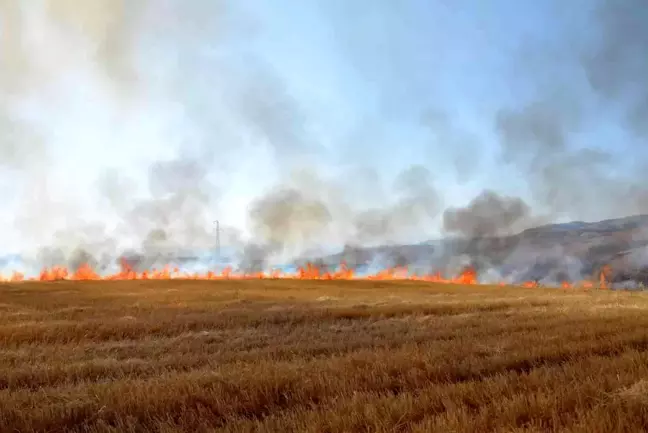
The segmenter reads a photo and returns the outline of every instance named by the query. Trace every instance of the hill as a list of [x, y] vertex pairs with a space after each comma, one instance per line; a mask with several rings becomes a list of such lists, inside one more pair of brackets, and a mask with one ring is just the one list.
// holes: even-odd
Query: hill
[[351, 266], [366, 267], [397, 266], [407, 265], [427, 271], [433, 269], [451, 272], [462, 266], [471, 265], [477, 269], [482, 279], [504, 279], [515, 282], [532, 280], [545, 281], [576, 280], [589, 277], [597, 273], [602, 266], [611, 265], [613, 272], [612, 277], [615, 282], [637, 282], [648, 283], [648, 214], [594, 222], [579, 221], [535, 227], [509, 236], [462, 239], [444, 239], [412, 245], [395, 245], [370, 248], [346, 247], [344, 251], [321, 259], [324, 264], [334, 264], [346, 260]]

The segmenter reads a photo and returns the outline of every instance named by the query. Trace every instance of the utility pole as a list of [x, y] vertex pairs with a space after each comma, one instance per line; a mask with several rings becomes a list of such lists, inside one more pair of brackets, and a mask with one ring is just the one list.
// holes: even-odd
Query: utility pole
[[216, 248], [217, 258], [220, 259], [220, 247], [221, 249], [220, 242], [220, 225], [219, 220], [215, 220], [214, 222], [216, 225]]

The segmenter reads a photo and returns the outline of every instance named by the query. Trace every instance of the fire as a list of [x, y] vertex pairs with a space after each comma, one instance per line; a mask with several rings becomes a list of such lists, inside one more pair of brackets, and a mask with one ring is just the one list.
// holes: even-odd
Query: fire
[[608, 287], [608, 281], [611, 277], [612, 269], [609, 265], [606, 265], [601, 268], [599, 275], [599, 284], [600, 288], [605, 289], [609, 288]]
[[[457, 275], [453, 277], [446, 277], [440, 272], [420, 275], [412, 272], [406, 267], [393, 267], [384, 269], [370, 275], [358, 275], [343, 262], [333, 271], [329, 271], [310, 262], [293, 273], [288, 273], [277, 270], [273, 270], [267, 273], [260, 272], [254, 273], [243, 273], [235, 272], [233, 268], [227, 267], [220, 272], [210, 271], [203, 273], [183, 273], [179, 269], [166, 266], [161, 269], [154, 269], [138, 272], [123, 258], [120, 263], [120, 271], [110, 275], [100, 275], [87, 264], [80, 265], [74, 272], [63, 266], [57, 266], [43, 269], [37, 277], [27, 279], [23, 273], [15, 272], [8, 278], [0, 278], [1, 282], [40, 281], [47, 282], [64, 280], [73, 281], [85, 281], [144, 280], [189, 280], [275, 279], [324, 280], [405, 280], [467, 285], [480, 284], [476, 270], [472, 267], [466, 267]], [[600, 270], [599, 288], [608, 288], [608, 281], [611, 274], [611, 269], [608, 265]], [[564, 281], [560, 286], [565, 289], [580, 287], [588, 289], [594, 287], [594, 283], [590, 281], [583, 281], [579, 283]], [[519, 284], [523, 287], [530, 288], [540, 287], [537, 281], [528, 281]], [[500, 287], [507, 284], [503, 282], [499, 282]]]

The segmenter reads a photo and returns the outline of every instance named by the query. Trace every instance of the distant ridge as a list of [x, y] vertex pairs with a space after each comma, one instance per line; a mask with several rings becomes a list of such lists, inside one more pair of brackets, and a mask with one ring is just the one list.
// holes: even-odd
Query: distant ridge
[[544, 225], [530, 228], [522, 232], [553, 231], [607, 231], [624, 230], [644, 227], [648, 227], [648, 215], [637, 215], [593, 222], [577, 221]]

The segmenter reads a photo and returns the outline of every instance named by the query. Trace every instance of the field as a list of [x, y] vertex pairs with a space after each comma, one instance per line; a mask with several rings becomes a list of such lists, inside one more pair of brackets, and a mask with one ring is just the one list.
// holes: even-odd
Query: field
[[484, 432], [639, 432], [648, 424], [648, 295], [643, 293], [448, 285], [416, 282], [259, 280], [255, 281], [152, 281], [19, 283], [0, 285], [0, 432], [249, 432], [253, 431], [300, 432]]

